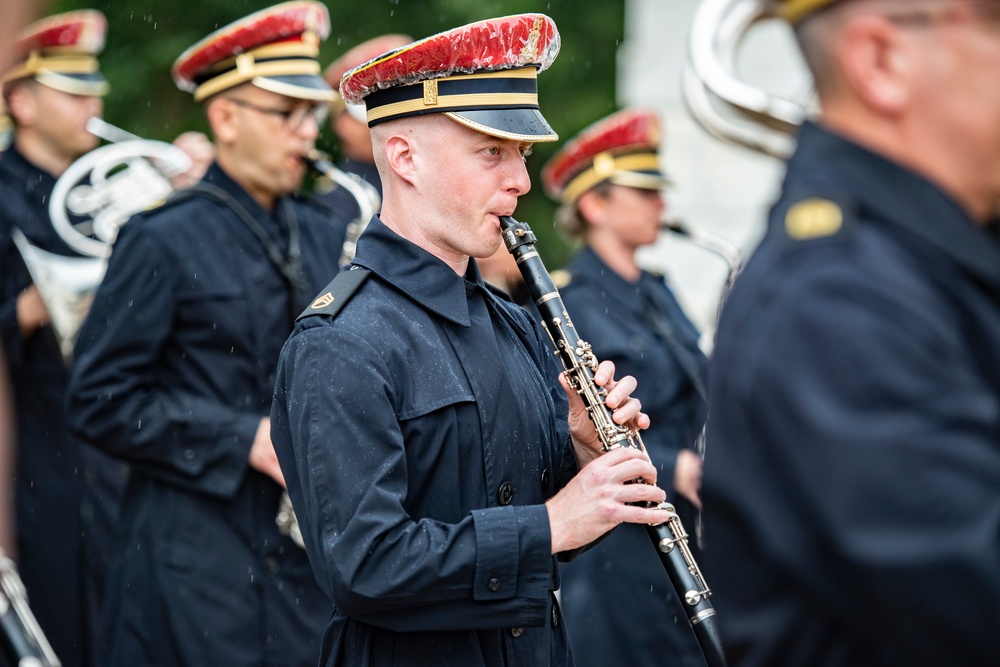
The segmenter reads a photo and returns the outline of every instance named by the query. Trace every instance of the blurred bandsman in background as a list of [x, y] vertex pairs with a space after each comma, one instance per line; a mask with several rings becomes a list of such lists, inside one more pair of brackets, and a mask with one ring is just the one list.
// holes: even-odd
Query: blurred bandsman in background
[[[627, 108], [596, 122], [569, 141], [545, 164], [541, 179], [548, 195], [559, 203], [556, 226], [569, 237], [585, 244], [561, 276], [560, 293], [579, 335], [593, 346], [596, 357], [613, 361], [619, 373], [635, 376], [639, 384], [635, 392], [652, 423], [642, 438], [662, 483], [672, 484], [671, 502], [683, 498], [689, 509], [699, 504], [701, 460], [694, 447], [705, 423], [707, 359], [698, 346], [699, 335], [662, 277], [639, 268], [636, 251], [657, 241], [666, 207], [661, 190], [667, 185], [658, 154], [662, 135], [659, 117], [651, 110]], [[563, 568], [562, 598], [577, 665], [704, 665], [704, 659], [670, 582], [643, 526], [625, 525]]]
[[[103, 112], [102, 98], [110, 87], [100, 72], [97, 56], [105, 44], [106, 22], [100, 11], [84, 10], [49, 17], [28, 26], [13, 48], [10, 67], [3, 76], [3, 96], [13, 128], [13, 142], [0, 161], [0, 339], [10, 373], [18, 439], [15, 493], [18, 564], [34, 613], [65, 666], [86, 664], [87, 651], [83, 571], [87, 569], [97, 577], [87, 585], [100, 587], [99, 564], [85, 559], [90, 550], [99, 553], [106, 538], [98, 522], [83, 523], [80, 506], [85, 497], [100, 500], [101, 494], [86, 494], [85, 486], [105, 479], [105, 470], [118, 482], [101, 455], [70, 436], [64, 417], [64, 396], [68, 370], [50, 322], [49, 311], [14, 240], [16, 233], [41, 250], [70, 257], [77, 254], [54, 229], [48, 209], [57, 178], [79, 157], [97, 146], [98, 138], [86, 130], [87, 121]], [[111, 508], [89, 508], [97, 519], [110, 513], [118, 497], [110, 496]], [[82, 474], [85, 469], [94, 472], [85, 483]], [[80, 541], [84, 534], [89, 546]]]
[[[373, 187], [377, 193], [376, 204], [381, 204], [382, 186], [375, 163], [371, 139], [363, 105], [347, 105], [339, 95], [331, 106], [332, 110], [330, 124], [336, 137], [341, 158], [337, 166], [348, 174], [353, 174]], [[376, 37], [353, 47], [330, 64], [323, 73], [331, 88], [338, 90], [341, 79], [346, 72], [384, 53], [411, 43], [414, 38], [401, 34], [389, 34]], [[346, 219], [354, 219], [358, 214], [358, 204], [354, 197], [345, 189], [328, 180], [320, 180], [317, 184], [316, 197]]]
[[131, 465], [119, 538], [111, 565], [101, 666], [315, 666], [331, 602], [317, 585], [305, 553], [275, 523], [284, 483], [270, 440], [269, 414], [278, 354], [295, 318], [335, 273], [345, 229], [325, 207], [295, 194], [307, 170], [303, 158], [313, 147], [325, 109], [333, 97], [316, 60], [319, 44], [329, 33], [329, 15], [323, 3], [304, 1], [275, 5], [218, 30], [183, 53], [173, 65], [174, 81], [204, 106], [218, 154], [202, 181], [124, 226], [80, 339], [69, 394], [69, 419], [77, 434]]
[[[559, 584], [557, 556], [566, 556], [624, 521], [654, 521], [658, 512], [625, 503], [663, 498], [663, 492], [649, 484], [624, 484], [637, 476], [655, 482], [656, 471], [639, 451], [624, 449], [599, 456], [599, 441], [578, 394], [571, 392], [569, 411], [550, 344], [528, 314], [483, 283], [474, 258], [492, 255], [500, 244], [500, 216], [511, 215], [530, 183], [524, 159], [533, 142], [557, 139], [538, 108], [536, 77], [558, 54], [559, 36], [552, 19], [536, 13], [478, 22], [421, 40], [346, 74], [340, 88], [347, 101], [365, 102], [385, 198], [383, 208], [361, 237], [352, 268], [340, 274], [304, 315], [282, 353], [272, 414], [274, 441], [317, 577], [335, 601], [320, 665], [437, 666], [572, 665], [567, 633], [554, 594]], [[634, 378], [613, 379], [613, 364], [606, 362], [595, 372], [619, 423], [645, 427], [649, 422], [633, 398]]]
[[776, 4], [792, 24], [819, 94], [819, 121], [804, 123], [765, 237], [723, 308], [713, 360], [704, 489], [706, 540], [704, 572], [714, 592], [727, 654], [733, 666], [919, 667], [945, 664], [978, 667], [1000, 664], [1000, 375], [1000, 241], [995, 221], [1000, 202], [1000, 3], [971, 0], [786, 0]]

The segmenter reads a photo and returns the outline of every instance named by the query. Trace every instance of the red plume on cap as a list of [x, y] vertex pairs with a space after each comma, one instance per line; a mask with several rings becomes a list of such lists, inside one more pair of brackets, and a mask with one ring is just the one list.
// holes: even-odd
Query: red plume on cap
[[58, 48], [71, 52], [95, 55], [104, 49], [107, 27], [106, 17], [99, 11], [88, 9], [63, 13], [45, 18], [26, 26], [13, 47], [13, 59], [26, 60], [32, 51], [39, 52], [54, 48]]
[[49, 87], [76, 95], [96, 96], [105, 94], [109, 87], [100, 71], [97, 56], [104, 48], [107, 29], [106, 17], [98, 10], [78, 10], [50, 16], [27, 26], [12, 48], [11, 60], [14, 64], [3, 76], [4, 83], [30, 77]]
[[534, 65], [539, 73], [547, 68], [558, 53], [560, 42], [555, 23], [547, 16], [540, 14], [523, 14], [481, 21], [425, 38], [405, 47], [391, 51], [347, 73], [341, 83], [341, 94], [348, 103], [359, 103], [369, 94], [378, 90], [458, 73], [471, 73], [486, 70], [502, 70]]
[[558, 137], [541, 114], [538, 105], [536, 76], [553, 62], [559, 50], [559, 34], [552, 19], [542, 14], [521, 14], [482, 21], [434, 35], [381, 55], [347, 72], [341, 80], [340, 92], [346, 102], [352, 104], [365, 103], [369, 126], [395, 119], [434, 113], [442, 113], [474, 130], [495, 136], [526, 142], [555, 141]]
[[355, 46], [343, 54], [329, 65], [324, 72], [324, 77], [331, 86], [338, 88], [343, 75], [349, 70], [372, 60], [385, 53], [412, 43], [414, 39], [408, 35], [402, 34], [387, 34], [370, 39]]
[[661, 138], [660, 121], [656, 111], [629, 108], [615, 113], [590, 125], [570, 140], [550, 159], [541, 172], [541, 180], [546, 193], [553, 199], [571, 203], [582, 193], [601, 182], [609, 180], [625, 185], [658, 190], [666, 181], [660, 170], [657, 152]]
[[320, 75], [320, 68], [317, 59], [319, 43], [329, 35], [330, 27], [329, 12], [324, 4], [311, 0], [300, 0], [283, 3], [254, 13], [222, 28], [190, 47], [175, 62], [172, 69], [173, 80], [180, 89], [194, 94], [196, 102], [229, 88], [251, 81], [256, 85], [280, 94], [309, 99], [331, 99], [332, 91]]

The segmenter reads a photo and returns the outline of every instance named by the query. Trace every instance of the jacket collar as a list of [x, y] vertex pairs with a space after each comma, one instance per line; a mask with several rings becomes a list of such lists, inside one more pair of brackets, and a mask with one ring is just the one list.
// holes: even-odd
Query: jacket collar
[[464, 278], [458, 275], [445, 263], [425, 250], [391, 230], [377, 216], [373, 217], [359, 240], [357, 252], [353, 263], [368, 269], [425, 308], [457, 324], [464, 326], [471, 326], [466, 289], [467, 282], [474, 283], [487, 292], [474, 259], [470, 259], [469, 267]]
[[638, 313], [642, 313], [643, 305], [641, 288], [646, 285], [647, 289], [661, 288], [662, 278], [643, 270], [637, 282], [630, 282], [606, 265], [590, 246], [584, 246], [570, 264], [569, 269], [574, 281], [588, 277], [599, 282], [601, 288], [615, 303], [626, 307]]

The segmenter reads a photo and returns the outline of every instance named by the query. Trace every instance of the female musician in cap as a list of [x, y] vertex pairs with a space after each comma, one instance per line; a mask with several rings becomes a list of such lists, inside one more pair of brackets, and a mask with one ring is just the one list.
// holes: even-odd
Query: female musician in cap
[[296, 194], [332, 91], [320, 75], [317, 44], [330, 31], [327, 9], [319, 2], [291, 2], [264, 10], [223, 28], [187, 50], [174, 64], [174, 81], [203, 103], [217, 146], [216, 159], [200, 182], [124, 226], [78, 343], [68, 400], [70, 427], [94, 445], [131, 464], [116, 552], [112, 560], [101, 665], [112, 667], [141, 665], [226, 667], [315, 666], [331, 600], [318, 588], [306, 555], [275, 523], [284, 483], [269, 436], [269, 414], [276, 360], [295, 318], [336, 271], [346, 226], [333, 219], [329, 209]]
[[[551, 348], [527, 313], [484, 285], [474, 257], [490, 256], [500, 245], [500, 217], [513, 214], [519, 196], [531, 187], [523, 159], [533, 143], [557, 138], [537, 108], [536, 76], [558, 52], [558, 33], [548, 16], [530, 14], [480, 22], [417, 42], [348, 73], [340, 88], [349, 101], [365, 101], [385, 197], [383, 207], [360, 238], [353, 266], [339, 275], [303, 316], [281, 354], [272, 413], [274, 442], [318, 580], [335, 600], [320, 663], [328, 667], [374, 665], [501, 667], [507, 665], [572, 665], [566, 630], [553, 592], [559, 587], [557, 556], [566, 556], [624, 521], [655, 522], [658, 511], [625, 504], [629, 501], [659, 501], [664, 494], [652, 484], [624, 484], [639, 477], [655, 482], [656, 472], [641, 453], [628, 447], [600, 456], [596, 433], [575, 391], [568, 407]], [[613, 381], [613, 364], [604, 363], [596, 373], [620, 424], [647, 425], [629, 378]]]
[[[642, 438], [661, 479], [672, 482], [673, 492], [690, 506], [699, 504], [701, 459], [694, 449], [705, 420], [707, 359], [698, 346], [698, 333], [661, 277], [640, 269], [635, 252], [658, 239], [665, 207], [661, 192], [666, 183], [659, 161], [660, 127], [656, 114], [645, 109], [626, 109], [594, 123], [572, 139], [546, 164], [541, 177], [548, 194], [561, 203], [556, 222], [563, 233], [586, 244], [561, 275], [560, 293], [579, 335], [592, 345], [597, 358], [612, 360], [619, 371], [637, 377], [636, 392], [652, 422]], [[623, 526], [563, 569], [562, 599], [578, 665], [704, 665], [704, 658], [656, 554], [648, 548], [648, 536], [640, 526]], [[630, 615], [607, 614], [608, 609], [630, 608]]]

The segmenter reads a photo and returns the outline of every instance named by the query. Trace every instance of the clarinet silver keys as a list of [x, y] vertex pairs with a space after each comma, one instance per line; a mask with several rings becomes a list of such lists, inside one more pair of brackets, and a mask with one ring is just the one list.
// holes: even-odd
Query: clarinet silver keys
[[[571, 387], [579, 393], [595, 426], [604, 450], [608, 451], [625, 446], [646, 451], [639, 434], [631, 428], [613, 423], [611, 410], [604, 403], [606, 391], [593, 382], [598, 362], [589, 344], [578, 336], [559, 293], [535, 248], [535, 237], [529, 226], [504, 215], [500, 220], [502, 237], [508, 251], [513, 255], [541, 317], [542, 323], [552, 341]], [[648, 534], [686, 611], [695, 635], [710, 667], [725, 667], [726, 663], [716, 625], [716, 612], [710, 600], [711, 593], [688, 545], [688, 535], [673, 505], [662, 503], [657, 506], [663, 513], [663, 522], [646, 527]]]

